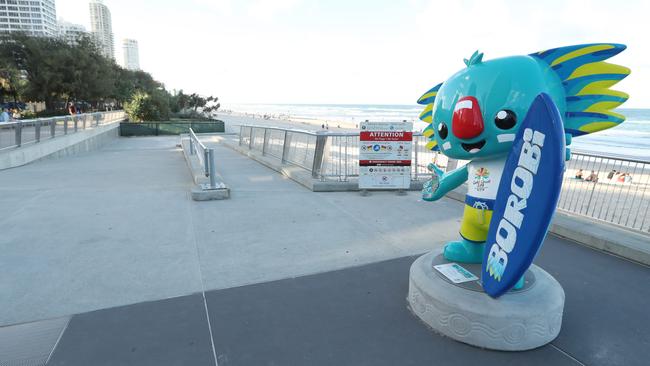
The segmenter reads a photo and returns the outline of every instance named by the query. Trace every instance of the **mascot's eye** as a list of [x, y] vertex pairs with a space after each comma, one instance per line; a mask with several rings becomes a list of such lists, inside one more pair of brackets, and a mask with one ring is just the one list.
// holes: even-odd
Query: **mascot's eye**
[[441, 124], [438, 127], [438, 133], [441, 139], [446, 139], [448, 135], [448, 130], [447, 126], [443, 123], [439, 123]]
[[495, 117], [495, 123], [498, 128], [505, 130], [513, 128], [516, 124], [517, 120], [516, 115], [513, 111], [509, 110], [500, 110]]

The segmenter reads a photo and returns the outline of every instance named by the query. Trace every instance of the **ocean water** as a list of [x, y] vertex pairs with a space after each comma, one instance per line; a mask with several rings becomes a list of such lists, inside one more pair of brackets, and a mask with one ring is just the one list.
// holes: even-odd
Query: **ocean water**
[[[374, 121], [400, 121], [405, 120], [414, 122], [414, 130], [421, 130], [427, 125], [417, 119], [423, 107], [416, 105], [409, 105], [331, 104], [260, 104], [254, 105], [242, 104], [229, 106], [232, 110], [263, 115], [265, 114], [282, 117], [322, 120], [331, 122], [342, 121], [356, 123], [367, 120]], [[626, 116], [627, 120], [619, 126], [593, 134], [579, 137], [573, 140], [572, 148], [576, 150], [625, 156], [646, 160], [650, 160], [650, 109], [620, 109], [616, 111]]]

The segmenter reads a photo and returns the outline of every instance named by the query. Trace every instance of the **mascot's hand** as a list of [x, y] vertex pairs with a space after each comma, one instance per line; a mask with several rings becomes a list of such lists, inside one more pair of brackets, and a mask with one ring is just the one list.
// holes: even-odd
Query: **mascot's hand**
[[422, 191], [422, 196], [423, 200], [428, 201], [435, 201], [441, 198], [445, 194], [440, 194], [440, 181], [444, 175], [444, 171], [443, 171], [433, 164], [432, 163], [427, 166], [427, 169], [433, 173], [432, 178], [424, 183]]

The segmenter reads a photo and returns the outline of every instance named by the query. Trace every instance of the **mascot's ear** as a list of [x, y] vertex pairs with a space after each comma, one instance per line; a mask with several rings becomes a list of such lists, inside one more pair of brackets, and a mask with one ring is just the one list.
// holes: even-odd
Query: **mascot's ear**
[[419, 117], [422, 121], [430, 123], [423, 131], [423, 135], [429, 138], [430, 140], [427, 146], [430, 150], [437, 151], [438, 149], [437, 143], [434, 136], [435, 130], [432, 124], [432, 119], [433, 105], [438, 91], [442, 85], [442, 82], [429, 90], [420, 97], [417, 104], [426, 105], [424, 110]]
[[573, 136], [578, 136], [598, 131], [616, 126], [624, 121], [626, 117], [612, 111], [627, 100], [629, 96], [625, 93], [608, 89], [630, 74], [630, 70], [622, 66], [607, 63], [603, 61], [616, 55], [626, 49], [626, 45], [610, 43], [597, 43], [562, 47], [536, 53], [529, 55], [546, 63], [561, 79], [565, 90], [567, 109], [564, 117], [565, 131]]

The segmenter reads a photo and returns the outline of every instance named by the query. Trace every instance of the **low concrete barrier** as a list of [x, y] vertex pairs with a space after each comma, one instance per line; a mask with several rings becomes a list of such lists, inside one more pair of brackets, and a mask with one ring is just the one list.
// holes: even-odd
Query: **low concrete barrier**
[[[354, 191], [359, 191], [358, 182], [358, 178], [351, 178], [347, 181], [323, 180], [313, 178], [312, 173], [305, 169], [292, 164], [284, 164], [278, 159], [270, 156], [266, 156], [258, 151], [249, 149], [241, 146], [235, 141], [221, 138], [219, 142], [228, 147], [262, 164], [269, 168], [278, 172], [315, 192], [331, 192]], [[409, 190], [421, 190], [423, 182], [419, 181], [412, 181], [411, 186]]]
[[[557, 236], [571, 240], [583, 245], [628, 259], [632, 261], [646, 265], [650, 265], [650, 236], [602, 221], [598, 221], [587, 217], [583, 217], [557, 210], [553, 218], [549, 231]], [[467, 189], [466, 186], [462, 186], [448, 193], [447, 197], [464, 202]]]
[[45, 140], [35, 143], [26, 144], [19, 147], [0, 151], [0, 170], [22, 166], [41, 159], [48, 158], [58, 158], [96, 150], [119, 137], [118, 134], [119, 122], [107, 125], [99, 126], [92, 129], [82, 130], [76, 133]]

